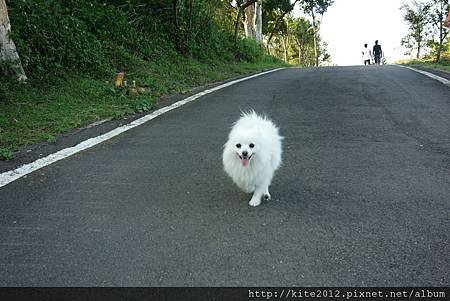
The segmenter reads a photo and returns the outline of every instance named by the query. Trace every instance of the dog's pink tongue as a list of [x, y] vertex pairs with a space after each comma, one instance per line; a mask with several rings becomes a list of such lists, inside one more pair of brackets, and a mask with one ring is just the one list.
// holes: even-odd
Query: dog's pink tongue
[[242, 159], [242, 164], [244, 167], [248, 165], [249, 161], [248, 159]]

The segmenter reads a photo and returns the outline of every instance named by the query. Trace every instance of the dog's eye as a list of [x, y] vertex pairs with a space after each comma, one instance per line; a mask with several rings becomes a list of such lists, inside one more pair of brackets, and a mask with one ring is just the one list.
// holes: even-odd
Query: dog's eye
[[249, 147], [252, 148], [255, 146], [252, 142], [250, 145], [249, 143]]
[[241, 144], [237, 143], [239, 144], [236, 144], [237, 149], [238, 148], [241, 148]]

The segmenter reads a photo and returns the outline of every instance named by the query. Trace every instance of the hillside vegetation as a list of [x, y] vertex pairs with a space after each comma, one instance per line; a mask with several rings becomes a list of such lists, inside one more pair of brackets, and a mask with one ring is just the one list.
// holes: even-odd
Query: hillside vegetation
[[424, 0], [422, 1], [404, 2], [400, 8], [403, 14], [403, 18], [408, 31], [401, 41], [406, 50], [405, 54], [414, 55], [416, 59], [405, 60], [397, 63], [448, 71], [450, 70], [450, 39], [449, 34], [450, 30], [445, 25], [450, 7], [449, 0]]
[[450, 72], [450, 53], [443, 53], [440, 59], [437, 63], [434, 57], [432, 57], [426, 56], [420, 59], [415, 59], [403, 60], [396, 63], [412, 66], [415, 67], [442, 70], [440, 71]]
[[[13, 79], [2, 80], [0, 87], [0, 157], [11, 160], [14, 151], [24, 145], [45, 141], [54, 142], [60, 134], [96, 121], [111, 118], [121, 118], [125, 115], [150, 110], [161, 96], [187, 92], [194, 87], [238, 75], [275, 67], [283, 64], [279, 59], [266, 55], [263, 48], [255, 41], [239, 37], [237, 44], [233, 44], [234, 19], [221, 1], [179, 1], [175, 11], [171, 9], [171, 1], [142, 1], [124, 0], [120, 1], [40, 0], [31, 1], [16, 0], [7, 2], [12, 29], [11, 37], [15, 43], [28, 79], [27, 83], [20, 83]], [[115, 87], [114, 80], [118, 72], [125, 72], [126, 87]]]

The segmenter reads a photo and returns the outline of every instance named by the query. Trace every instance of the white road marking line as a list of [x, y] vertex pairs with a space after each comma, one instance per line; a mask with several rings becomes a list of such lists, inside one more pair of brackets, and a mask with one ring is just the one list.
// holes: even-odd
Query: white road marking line
[[7, 171], [0, 174], [0, 188], [30, 173], [63, 159], [101, 143], [114, 137], [133, 128], [143, 124], [169, 111], [173, 110], [197, 99], [203, 96], [224, 88], [238, 83], [244, 81], [280, 70], [285, 69], [284, 67], [271, 70], [246, 77], [228, 82], [218, 86], [203, 91], [179, 101], [173, 104], [159, 109], [132, 122], [114, 129], [106, 133], [96, 137], [88, 139], [72, 147], [66, 148], [30, 163], [21, 166], [13, 170]]
[[425, 75], [438, 81], [449, 87], [450, 87], [450, 80], [448, 80], [444, 78], [426, 71], [407, 66], [397, 65], [400, 67], [406, 68], [414, 71]]

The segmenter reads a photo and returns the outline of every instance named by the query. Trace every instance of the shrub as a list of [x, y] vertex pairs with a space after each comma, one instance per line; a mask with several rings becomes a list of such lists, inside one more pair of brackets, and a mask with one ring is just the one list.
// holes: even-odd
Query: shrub
[[218, 8], [215, 4], [198, 0], [192, 2], [193, 9], [180, 4], [178, 8], [178, 28], [173, 24], [170, 1], [158, 0], [149, 1], [137, 0], [15, 0], [8, 3], [13, 32], [11, 34], [15, 42], [26, 73], [32, 79], [49, 80], [67, 73], [85, 74], [97, 78], [109, 76], [117, 70], [132, 72], [143, 68], [148, 61], [162, 61], [177, 62], [179, 55], [186, 56], [213, 63], [217, 61], [228, 62], [234, 59], [233, 51], [237, 60], [252, 62], [258, 61], [262, 57], [264, 50], [254, 41], [243, 39], [239, 40], [237, 49], [233, 49], [230, 28], [223, 28], [215, 18]]
[[237, 45], [236, 54], [236, 58], [239, 60], [251, 62], [255, 62], [259, 60], [263, 57], [264, 53], [262, 47], [257, 41], [249, 39], [239, 39]]

